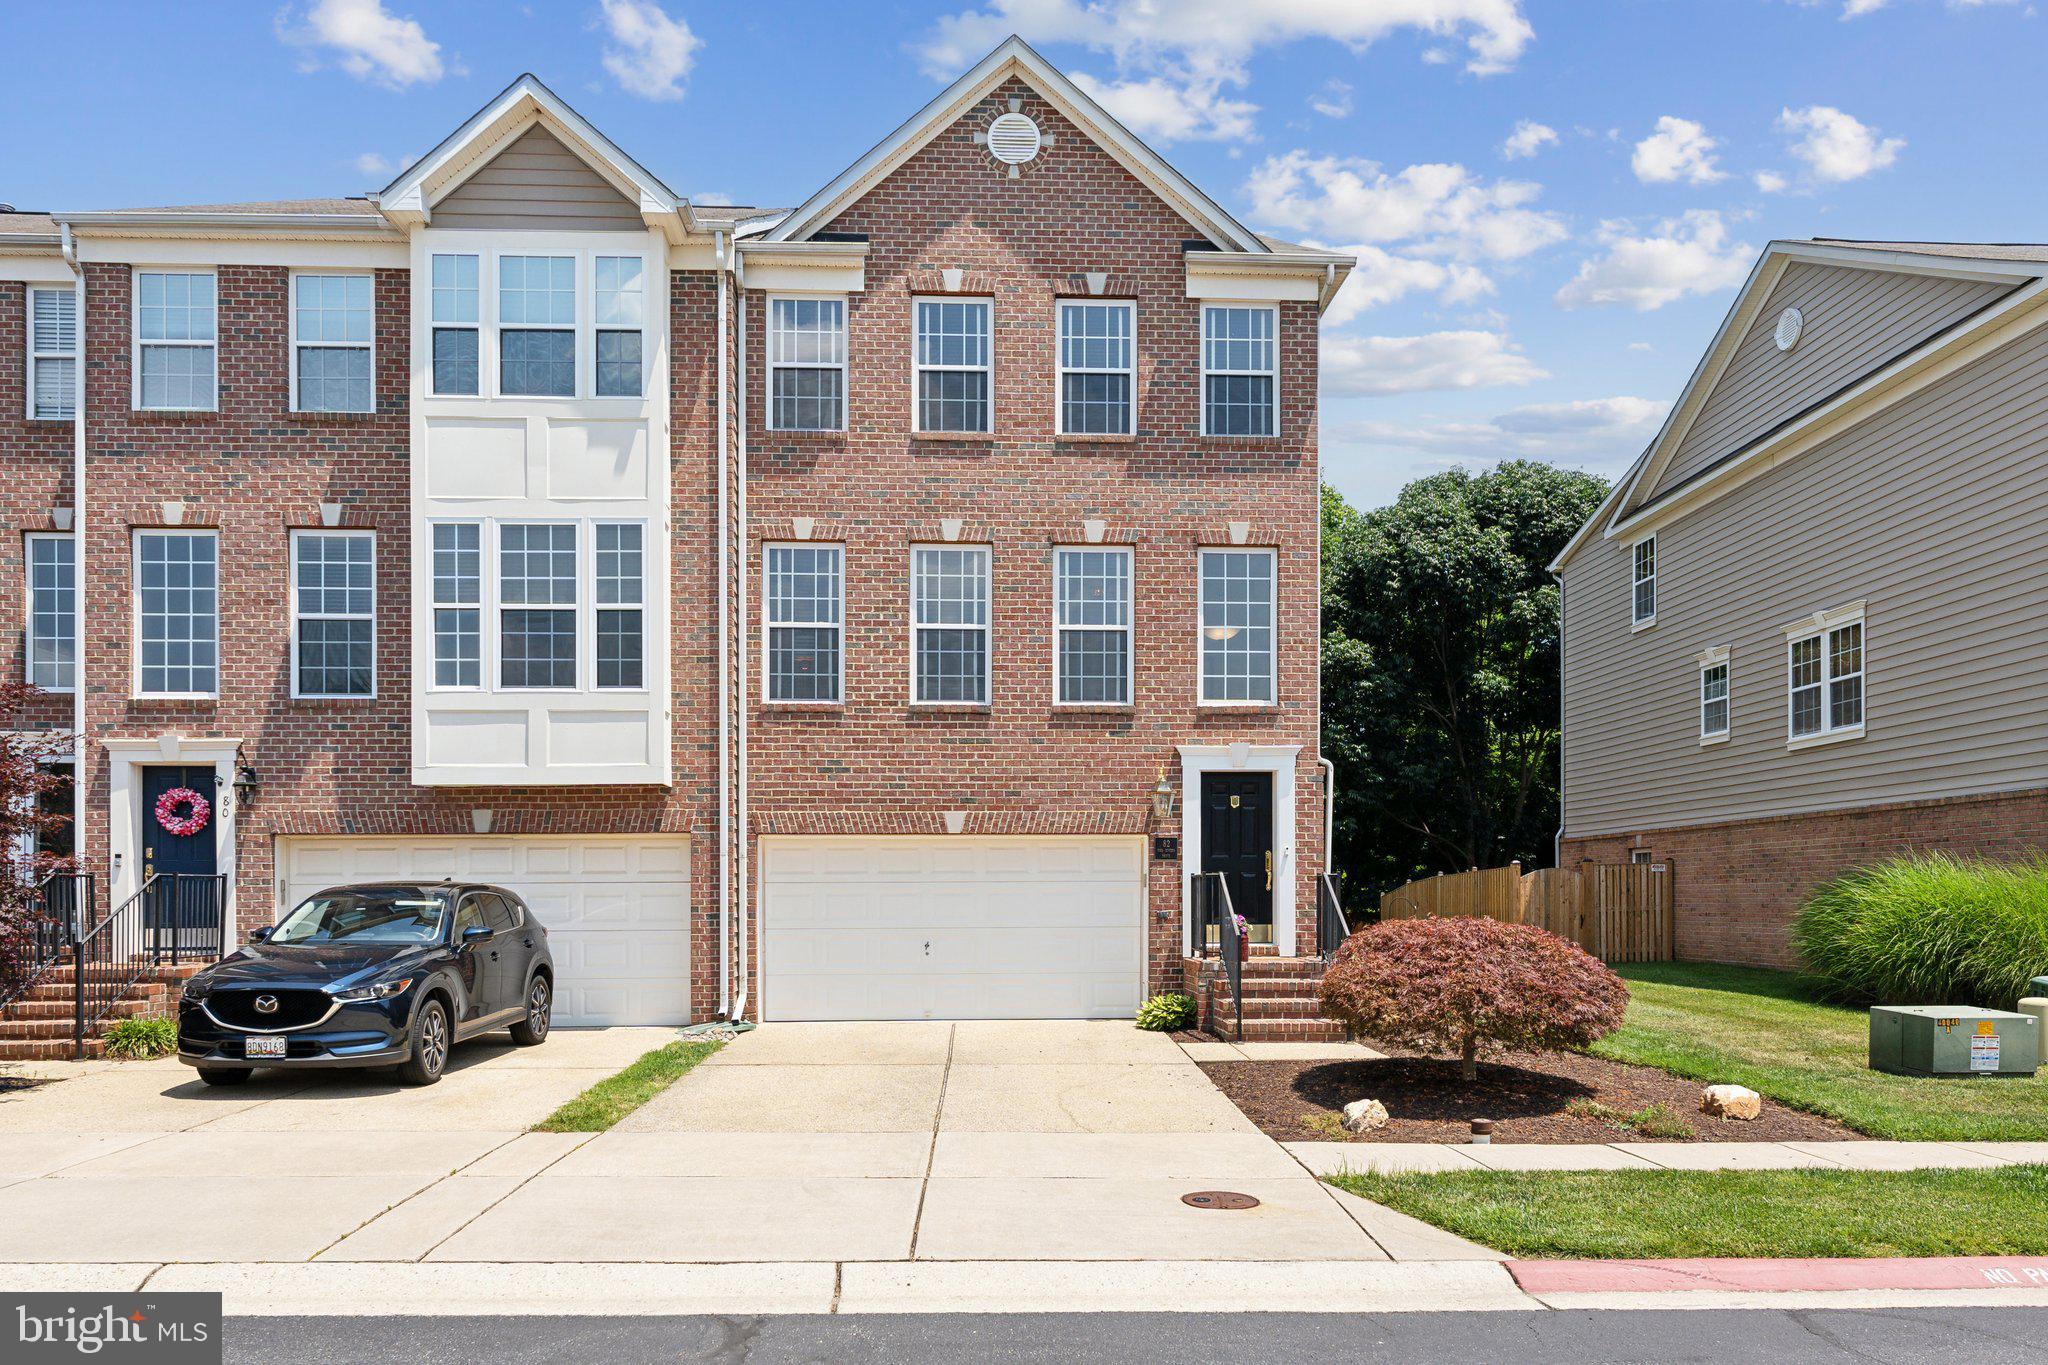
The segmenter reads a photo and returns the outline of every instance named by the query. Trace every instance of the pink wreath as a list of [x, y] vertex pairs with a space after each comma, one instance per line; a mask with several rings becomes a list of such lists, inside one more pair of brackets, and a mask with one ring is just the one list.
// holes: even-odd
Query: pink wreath
[[[188, 788], [180, 787], [168, 790], [161, 795], [154, 808], [155, 820], [166, 832], [179, 836], [190, 836], [198, 834], [206, 827], [210, 814], [210, 803], [197, 792]], [[180, 806], [188, 807], [189, 813], [182, 816], [177, 813]]]

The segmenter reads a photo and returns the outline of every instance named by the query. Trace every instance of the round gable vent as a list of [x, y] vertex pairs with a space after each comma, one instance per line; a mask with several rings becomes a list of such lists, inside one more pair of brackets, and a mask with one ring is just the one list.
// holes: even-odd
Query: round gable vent
[[987, 135], [987, 145], [992, 155], [999, 161], [1012, 166], [1029, 162], [1039, 153], [1042, 143], [1039, 128], [1031, 118], [1019, 112], [1008, 112], [999, 116], [990, 124]]
[[1774, 338], [1777, 348], [1782, 352], [1789, 352], [1797, 343], [1800, 337], [1803, 325], [1803, 316], [1798, 308], [1787, 308], [1780, 316], [1775, 327]]

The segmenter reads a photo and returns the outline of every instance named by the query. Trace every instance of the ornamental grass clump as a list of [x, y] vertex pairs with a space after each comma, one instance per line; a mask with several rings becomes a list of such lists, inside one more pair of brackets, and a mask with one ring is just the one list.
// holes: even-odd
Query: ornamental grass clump
[[2048, 860], [2002, 863], [1937, 854], [1902, 856], [1844, 874], [1815, 890], [1796, 918], [1792, 938], [1808, 973], [1825, 996], [1853, 1004], [1970, 1004], [2007, 1010], [2028, 993], [2031, 977], [2048, 972]]
[[1465, 1080], [1476, 1080], [1478, 1057], [1512, 1051], [1543, 1052], [1582, 1048], [1620, 1027], [1628, 994], [1621, 978], [1579, 947], [1538, 927], [1477, 918], [1420, 918], [1383, 922], [1353, 934], [1337, 952], [1319, 987], [1322, 1014], [1367, 1037], [1458, 1057]]

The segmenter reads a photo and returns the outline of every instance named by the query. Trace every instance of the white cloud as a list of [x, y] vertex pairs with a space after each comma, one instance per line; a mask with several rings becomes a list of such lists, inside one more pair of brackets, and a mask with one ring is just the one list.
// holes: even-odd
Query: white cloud
[[1324, 116], [1336, 119], [1347, 117], [1353, 112], [1353, 86], [1337, 78], [1325, 82], [1318, 92], [1310, 97], [1309, 102], [1311, 108]]
[[1646, 312], [1688, 296], [1713, 293], [1739, 284], [1747, 274], [1754, 249], [1745, 242], [1730, 242], [1727, 226], [1719, 212], [1695, 209], [1675, 219], [1663, 220], [1645, 234], [1623, 221], [1604, 222], [1598, 234], [1605, 253], [1583, 263], [1576, 277], [1556, 292], [1555, 301], [1564, 308], [1619, 304]]
[[1555, 129], [1536, 121], [1524, 119], [1517, 122], [1511, 133], [1501, 146], [1501, 155], [1507, 159], [1525, 159], [1535, 156], [1544, 146], [1558, 144], [1559, 136]]
[[398, 169], [397, 163], [376, 152], [366, 152], [356, 158], [354, 164], [357, 171], [362, 175], [388, 177]]
[[[1892, 0], [1842, 0], [1841, 18], [1846, 21], [1867, 15], [1888, 7]], [[1958, 10], [1983, 8], [1993, 5], [2030, 4], [2030, 0], [1947, 0], [1947, 9]], [[1820, 0], [1795, 0], [1799, 4], [1811, 6]]]
[[1695, 121], [1667, 115], [1658, 119], [1653, 132], [1635, 145], [1631, 165], [1637, 178], [1646, 183], [1668, 183], [1682, 180], [1695, 185], [1711, 183], [1726, 178], [1715, 164], [1716, 140], [1705, 132], [1703, 125]]
[[708, 206], [733, 206], [736, 202], [728, 192], [714, 190], [692, 194], [687, 197], [692, 204]]
[[1265, 159], [1244, 188], [1258, 218], [1329, 239], [1373, 243], [1409, 242], [1415, 255], [1501, 261], [1520, 258], [1562, 240], [1567, 234], [1560, 215], [1529, 207], [1542, 191], [1536, 183], [1508, 180], [1486, 181], [1457, 164], [1420, 164], [1390, 175], [1377, 163], [1356, 158], [1316, 157], [1299, 150]]
[[1630, 460], [1654, 436], [1669, 408], [1668, 402], [1628, 396], [1521, 406], [1482, 420], [1449, 419], [1411, 423], [1368, 421], [1336, 425], [1330, 434], [1338, 445], [1356, 444], [1441, 457], [1447, 462], [1492, 462], [1504, 459], [1580, 460], [1599, 463]]
[[695, 53], [702, 44], [684, 20], [670, 16], [648, 0], [602, 0], [604, 28], [610, 40], [602, 51], [603, 66], [627, 92], [649, 100], [680, 100], [685, 94], [684, 82], [694, 66]]
[[1467, 264], [1440, 262], [1397, 255], [1370, 244], [1356, 244], [1338, 249], [1357, 258], [1357, 264], [1321, 318], [1325, 328], [1341, 326], [1368, 309], [1388, 304], [1412, 293], [1431, 293], [1447, 304], [1466, 304], [1495, 291], [1494, 282], [1483, 272]]
[[1789, 183], [1786, 176], [1776, 171], [1764, 170], [1754, 173], [1753, 180], [1758, 190], [1767, 193], [1782, 193], [1787, 189]]
[[1140, 137], [1160, 143], [1195, 140], [1244, 140], [1253, 136], [1253, 116], [1259, 108], [1256, 104], [1224, 97], [1220, 80], [1154, 76], [1124, 81], [1101, 82], [1082, 73], [1074, 74], [1075, 83]]
[[[285, 41], [312, 51], [325, 49], [343, 70], [360, 79], [371, 79], [393, 88], [437, 81], [452, 68], [441, 57], [440, 45], [427, 38], [417, 20], [391, 15], [380, 0], [314, 0], [300, 16], [288, 8], [278, 15], [278, 32]], [[308, 57], [308, 70], [318, 67], [318, 57]]]
[[1325, 334], [1322, 341], [1321, 387], [1326, 395], [1349, 396], [1376, 395], [1528, 384], [1549, 375], [1519, 351], [1504, 334], [1486, 331], [1446, 331], [1407, 337], [1350, 337]]
[[1777, 121], [1780, 129], [1794, 137], [1788, 148], [1792, 155], [1804, 163], [1816, 181], [1838, 183], [1854, 180], [1891, 166], [1905, 145], [1904, 139], [1881, 137], [1879, 130], [1832, 106], [1816, 105], [1797, 110], [1785, 107]]

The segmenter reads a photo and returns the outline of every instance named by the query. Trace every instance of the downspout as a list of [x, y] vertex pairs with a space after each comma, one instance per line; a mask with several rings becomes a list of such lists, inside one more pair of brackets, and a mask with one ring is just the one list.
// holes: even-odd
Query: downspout
[[717, 425], [718, 649], [718, 837], [719, 853], [718, 876], [720, 916], [720, 1015], [730, 1019], [732, 930], [730, 887], [731, 856], [730, 841], [730, 678], [728, 673], [730, 614], [728, 588], [730, 565], [728, 506], [729, 480], [727, 464], [729, 435], [727, 416], [728, 366], [728, 236], [723, 233], [713, 234], [718, 272], [717, 380], [716, 421]]
[[[69, 223], [60, 224], [60, 248], [63, 259], [74, 275], [75, 344], [72, 485], [73, 504], [72, 523], [74, 563], [74, 680], [72, 710], [73, 746], [72, 805], [74, 861], [82, 871], [86, 864], [86, 815], [87, 805], [85, 635], [86, 574], [84, 477], [86, 460], [86, 280]], [[83, 915], [95, 914], [95, 906], [80, 907]]]
[[751, 613], [749, 590], [751, 551], [748, 514], [749, 454], [747, 404], [747, 311], [743, 261], [735, 255], [737, 306], [736, 329], [740, 361], [737, 391], [737, 441], [738, 595], [740, 606], [737, 697], [738, 701], [738, 940], [739, 994], [733, 1017], [745, 1019], [751, 984], [750, 928], [751, 920], [751, 823], [748, 758], [751, 702], [748, 665]]
[[1558, 773], [1560, 810], [1559, 823], [1553, 839], [1553, 867], [1562, 867], [1562, 844], [1565, 826], [1565, 743], [1564, 712], [1565, 708], [1564, 685], [1565, 673], [1564, 630], [1565, 613], [1564, 608], [1565, 582], [1564, 575], [1560, 572], [1554, 574], [1558, 586], [1559, 604], [1559, 687], [1560, 693], [1559, 716], [1559, 762]]

